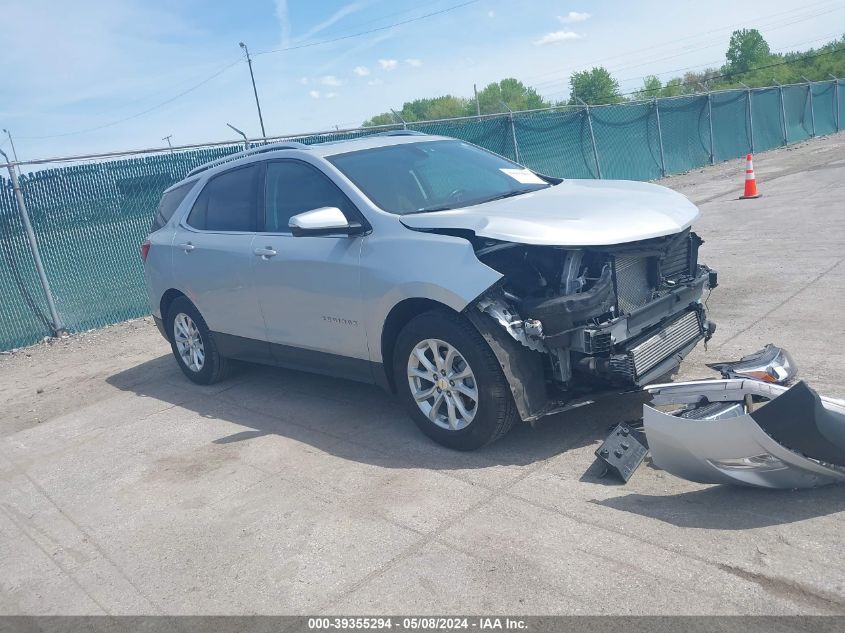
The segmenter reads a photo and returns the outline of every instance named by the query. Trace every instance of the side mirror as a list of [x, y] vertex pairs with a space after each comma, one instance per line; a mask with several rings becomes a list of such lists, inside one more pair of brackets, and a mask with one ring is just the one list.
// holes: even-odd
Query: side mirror
[[362, 224], [348, 222], [342, 211], [336, 207], [324, 207], [304, 212], [290, 218], [289, 227], [294, 236], [314, 236], [343, 234], [352, 235], [363, 232]]

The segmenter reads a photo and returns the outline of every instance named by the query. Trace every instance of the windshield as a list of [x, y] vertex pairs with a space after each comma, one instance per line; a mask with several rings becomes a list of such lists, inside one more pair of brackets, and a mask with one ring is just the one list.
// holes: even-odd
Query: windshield
[[380, 208], [391, 213], [402, 215], [458, 208], [538, 190], [552, 185], [529, 170], [498, 156], [467, 143], [459, 141], [446, 140], [394, 145], [329, 156], [328, 160], [353, 182]]

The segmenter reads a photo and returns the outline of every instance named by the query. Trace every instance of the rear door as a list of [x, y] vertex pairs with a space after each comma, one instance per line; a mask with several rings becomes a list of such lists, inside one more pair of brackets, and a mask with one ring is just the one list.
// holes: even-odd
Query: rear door
[[286, 366], [356, 379], [371, 380], [368, 350], [362, 314], [362, 299], [360, 293], [360, 254], [363, 237], [340, 235], [293, 237], [288, 227], [289, 218], [300, 213], [323, 207], [338, 207], [350, 221], [363, 221], [360, 212], [330, 179], [316, 167], [299, 160], [268, 161], [265, 176], [264, 229], [254, 240], [255, 253], [266, 253], [255, 258], [254, 283], [267, 327], [267, 335], [276, 362]]
[[262, 163], [254, 163], [221, 173], [208, 181], [186, 217], [179, 225], [173, 243], [173, 273], [181, 288], [197, 307], [211, 330], [219, 335], [222, 353], [236, 357], [247, 357], [267, 355], [266, 343], [255, 343], [266, 338], [266, 329], [251, 278], [251, 269], [255, 262], [252, 246], [257, 230], [262, 200]]

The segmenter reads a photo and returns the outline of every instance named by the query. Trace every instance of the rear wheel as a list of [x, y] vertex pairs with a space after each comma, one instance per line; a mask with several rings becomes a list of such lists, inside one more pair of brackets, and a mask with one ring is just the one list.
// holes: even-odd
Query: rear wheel
[[228, 368], [228, 360], [221, 356], [211, 333], [197, 308], [186, 297], [177, 297], [171, 305], [166, 320], [166, 328], [173, 353], [181, 370], [193, 382], [206, 385], [215, 383], [226, 376]]
[[443, 311], [431, 311], [415, 317], [402, 330], [397, 339], [393, 364], [395, 384], [409, 414], [423, 432], [438, 443], [459, 450], [473, 450], [502, 437], [511, 428], [518, 418], [510, 389], [495, 356], [477, 330], [461, 316]]

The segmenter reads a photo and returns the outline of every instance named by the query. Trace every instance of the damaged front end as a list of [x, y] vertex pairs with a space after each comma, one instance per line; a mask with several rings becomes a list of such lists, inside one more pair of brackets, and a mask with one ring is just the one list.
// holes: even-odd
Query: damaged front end
[[647, 388], [652, 395], [652, 405], [644, 405], [644, 427], [654, 465], [675, 475], [695, 482], [733, 484], [770, 488], [807, 488], [845, 481], [845, 402], [820, 396], [801, 381], [789, 388], [753, 379], [729, 379], [657, 385]]
[[478, 259], [503, 275], [502, 280], [475, 302], [468, 315], [491, 344], [508, 349], [508, 362], [521, 355], [520, 367], [538, 386], [516, 372], [510, 374], [507, 361], [502, 363], [513, 390], [522, 419], [531, 420], [561, 408], [586, 393], [604, 389], [641, 387], [672, 371], [698, 343], [711, 337], [716, 325], [709, 321], [701, 299], [705, 290], [716, 287], [716, 273], [698, 262], [698, 250], [703, 241], [688, 229], [673, 235], [619, 245], [575, 248], [528, 245], [488, 240], [474, 243]]

